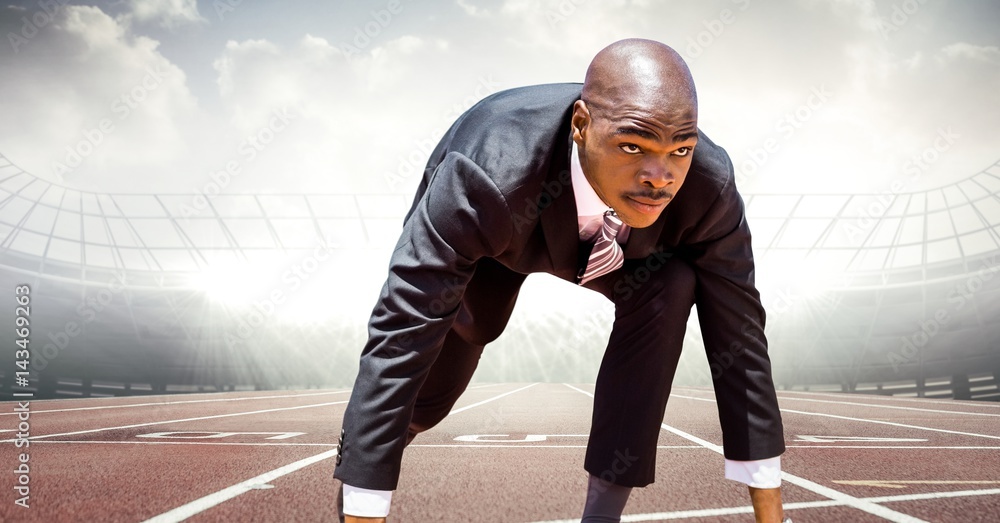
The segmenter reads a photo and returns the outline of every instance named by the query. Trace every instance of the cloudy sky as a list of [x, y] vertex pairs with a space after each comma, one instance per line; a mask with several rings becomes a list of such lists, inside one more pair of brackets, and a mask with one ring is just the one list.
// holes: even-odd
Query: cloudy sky
[[225, 193], [411, 193], [428, 151], [455, 116], [481, 97], [504, 88], [548, 82], [581, 81], [590, 58], [609, 42], [626, 37], [645, 37], [671, 44], [688, 59], [699, 89], [701, 128], [729, 150], [740, 171], [745, 192], [874, 192], [887, 190], [921, 155], [934, 160], [922, 165], [910, 188], [934, 187], [979, 171], [1000, 158], [997, 135], [1000, 125], [1000, 3], [991, 1], [912, 0], [678, 1], [626, 0], [481, 0], [326, 2], [277, 2], [226, 0], [124, 0], [87, 4], [57, 0], [37, 0], [0, 6], [0, 153], [31, 173], [78, 188], [108, 192], [196, 193], [228, 166], [233, 169]]

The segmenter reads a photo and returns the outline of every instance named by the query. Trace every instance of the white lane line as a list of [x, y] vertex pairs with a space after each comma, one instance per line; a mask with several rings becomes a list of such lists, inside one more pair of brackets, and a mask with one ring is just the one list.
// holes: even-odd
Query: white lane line
[[[221, 490], [198, 499], [147, 520], [142, 523], [177, 523], [206, 510], [238, 496], [250, 490], [254, 490], [255, 485], [269, 482], [316, 462], [335, 456], [338, 452], [335, 448], [317, 455], [295, 462]], [[462, 408], [451, 411], [450, 415], [478, 406], [528, 388], [536, 384], [532, 383], [526, 386]]]
[[[621, 522], [657, 521], [676, 519], [708, 517], [741, 514], [753, 514], [753, 506], [747, 506], [654, 513], [622, 515]], [[942, 492], [859, 498], [865, 501], [876, 503], [896, 502], [991, 495], [1000, 494], [1000, 489], [988, 489], [984, 490], [974, 490]], [[839, 501], [823, 501], [783, 503], [784, 510], [788, 510], [842, 506], [846, 505]], [[565, 519], [561, 520], [538, 521], [532, 523], [580, 523], [580, 519]]]
[[[836, 415], [832, 414], [802, 411], [784, 408], [780, 408], [781, 412], [786, 412], [805, 415], [815, 416], [854, 421], [886, 425], [899, 427], [952, 434], [970, 436], [1000, 440], [1000, 436], [982, 434], [920, 426], [886, 421]], [[715, 403], [717, 401], [713, 399], [671, 394], [671, 397], [676, 397], [700, 401]]]
[[[80, 411], [123, 408], [172, 405], [199, 403], [239, 401], [284, 398], [293, 398], [346, 393], [350, 390], [341, 391], [303, 394], [232, 398], [221, 398], [215, 399], [193, 400], [172, 401], [131, 404], [113, 405], [42, 410], [31, 409], [31, 415], [42, 413]], [[0, 413], [0, 416], [12, 415], [16, 415], [16, 412]]]
[[988, 408], [1000, 408], [1000, 405], [991, 402], [983, 401], [959, 400], [938, 400], [922, 398], [905, 397], [886, 395], [855, 393], [826, 393], [806, 391], [779, 390], [778, 392], [779, 396], [787, 394], [798, 394], [816, 396], [840, 398], [846, 396], [874, 401], [887, 401], [903, 403], [918, 403], [939, 404], [955, 406], [977, 407]]
[[[982, 401], [978, 402], [957, 400], [924, 400], [917, 398], [902, 398], [895, 396], [881, 396], [865, 394], [808, 392], [785, 390], [778, 390], [778, 400], [811, 401], [822, 403], [838, 403], [844, 405], [856, 405], [864, 407], [872, 407], [888, 409], [896, 409], [913, 410], [929, 412], [942, 412], [948, 414], [967, 414], [971, 416], [1000, 416], [1000, 414], [949, 410], [926, 409], [919, 407], [904, 407], [882, 403], [862, 403], [855, 401], [844, 401], [845, 396], [853, 400], [890, 401], [897, 403], [930, 403], [955, 407], [967, 407], [974, 408], [979, 407], [1000, 408], [1000, 405], [993, 404]], [[696, 387], [674, 387], [674, 389], [687, 389], [692, 392], [700, 392], [706, 394], [713, 394], [712, 389], [707, 389]], [[804, 398], [794, 396], [790, 394], [805, 394], [813, 396], [821, 396], [827, 398], [838, 398], [839, 401]]]
[[592, 398], [594, 397], [594, 394], [569, 384], [565, 383], [563, 384], [571, 389], [589, 396]]
[[490, 402], [526, 389], [532, 387], [537, 383], [533, 383], [512, 391], [510, 391], [488, 399], [457, 409], [455, 409], [449, 412], [448, 416], [459, 413], [464, 411]]
[[1000, 485], [1000, 481], [992, 480], [832, 480], [833, 483], [856, 486], [863, 486], [900, 489], [905, 488], [906, 485]]
[[[301, 446], [336, 447], [336, 443], [275, 443], [215, 442], [167, 441], [122, 441], [100, 440], [41, 440], [35, 442], [41, 444], [121, 444], [144, 445], [203, 445], [226, 446], [259, 446], [292, 447]], [[484, 444], [410, 444], [406, 448], [415, 447], [444, 448], [586, 448], [586, 445], [534, 445], [496, 444], [492, 445]], [[703, 449], [697, 445], [658, 445], [657, 449]]]
[[492, 383], [490, 384], [486, 384], [478, 385], [466, 388], [467, 392], [469, 390], [475, 390], [483, 388], [492, 387], [498, 385], [498, 383]]
[[311, 457], [303, 459], [249, 479], [237, 484], [195, 500], [186, 504], [146, 520], [142, 523], [170, 523], [179, 522], [251, 490], [257, 485], [265, 484], [312, 464], [337, 455], [337, 449], [332, 449]]
[[[26, 438], [33, 441], [39, 439], [68, 436], [114, 430], [119, 430], [175, 423], [239, 416], [295, 410], [301, 409], [334, 405], [347, 403], [347, 399], [341, 401], [270, 409], [205, 416], [143, 423], [128, 425], [84, 430], [71, 432], [33, 436]], [[0, 440], [0, 443], [11, 442], [16, 441], [13, 439]]]
[[[883, 518], [896, 523], [928, 523], [923, 520], [893, 510], [875, 503], [866, 501], [783, 471], [782, 480], [844, 504], [851, 507]], [[662, 422], [661, 427], [666, 430], [723, 455], [723, 448], [717, 445], [666, 424]], [[593, 394], [571, 387], [592, 397]]]

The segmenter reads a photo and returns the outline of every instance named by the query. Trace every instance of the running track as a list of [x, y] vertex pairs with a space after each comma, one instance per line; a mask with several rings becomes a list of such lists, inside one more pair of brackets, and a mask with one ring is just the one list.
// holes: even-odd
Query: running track
[[[0, 459], [5, 469], [0, 521], [199, 522], [335, 522], [333, 467], [336, 441], [349, 390], [307, 390], [30, 401], [30, 509], [14, 505], [17, 458], [12, 429], [17, 426], [14, 401], [0, 404]], [[989, 403], [780, 391], [788, 449], [783, 458], [785, 508], [795, 522], [1000, 522], [1000, 405]], [[399, 491], [395, 492], [391, 521], [563, 522], [578, 519], [585, 495], [586, 476], [582, 465], [591, 412], [592, 386], [542, 383], [472, 385], [443, 423], [417, 438], [405, 453]], [[624, 521], [753, 522], [745, 487], [722, 477], [721, 436], [712, 393], [709, 389], [680, 387], [674, 389], [661, 431], [656, 484], [633, 491]]]

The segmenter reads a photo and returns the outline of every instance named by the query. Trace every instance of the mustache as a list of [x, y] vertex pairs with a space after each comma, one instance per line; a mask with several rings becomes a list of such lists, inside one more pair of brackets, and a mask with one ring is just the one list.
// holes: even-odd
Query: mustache
[[657, 201], [673, 199], [674, 194], [670, 191], [662, 190], [652, 190], [636, 192], [626, 193], [625, 195], [629, 197], [637, 197]]

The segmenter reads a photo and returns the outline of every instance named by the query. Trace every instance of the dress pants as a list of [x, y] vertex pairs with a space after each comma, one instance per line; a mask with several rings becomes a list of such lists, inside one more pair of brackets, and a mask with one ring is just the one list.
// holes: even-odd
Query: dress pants
[[[600, 292], [615, 303], [615, 318], [611, 335], [597, 378], [591, 430], [584, 467], [589, 473], [607, 482], [630, 487], [642, 487], [654, 482], [656, 448], [668, 396], [681, 351], [687, 321], [694, 301], [695, 277], [693, 269], [682, 260], [659, 253], [648, 258], [626, 260], [622, 268], [587, 283], [585, 287]], [[478, 262], [476, 271], [464, 294], [459, 314], [418, 394], [409, 428], [407, 443], [445, 418], [466, 388], [476, 368], [485, 345], [498, 337], [506, 326], [525, 275], [513, 272], [493, 260], [483, 259]]]

